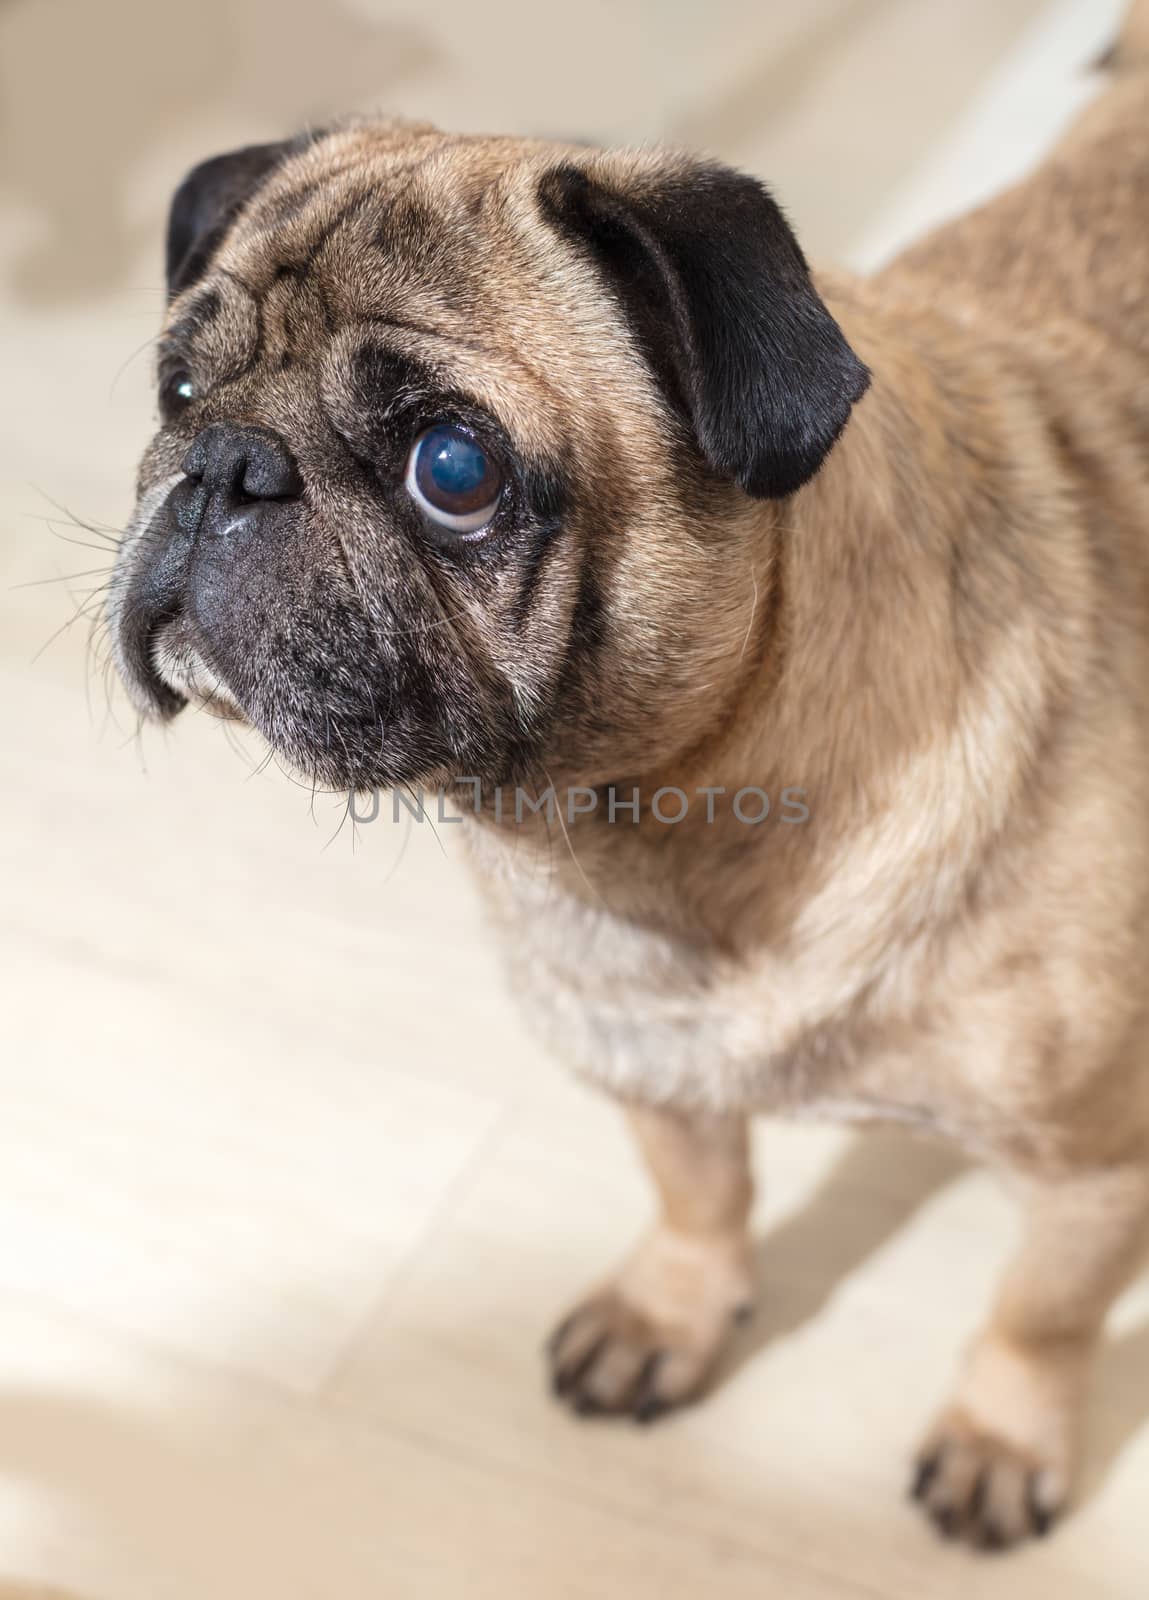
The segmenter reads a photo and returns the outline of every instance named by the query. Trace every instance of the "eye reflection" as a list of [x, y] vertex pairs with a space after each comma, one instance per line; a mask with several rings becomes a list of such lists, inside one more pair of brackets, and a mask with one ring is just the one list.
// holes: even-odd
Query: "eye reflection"
[[436, 424], [424, 431], [416, 441], [409, 455], [405, 482], [407, 490], [427, 520], [438, 528], [459, 533], [475, 532], [487, 525], [496, 513], [503, 493], [503, 473], [472, 432], [456, 424]]
[[197, 390], [191, 374], [184, 368], [175, 368], [163, 377], [160, 388], [160, 407], [165, 420], [172, 420], [188, 407], [197, 397]]

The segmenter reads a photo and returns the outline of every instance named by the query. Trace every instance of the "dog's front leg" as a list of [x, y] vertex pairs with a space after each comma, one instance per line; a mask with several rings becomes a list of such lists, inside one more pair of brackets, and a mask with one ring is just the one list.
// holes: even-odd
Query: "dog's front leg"
[[704, 1385], [738, 1315], [749, 1308], [751, 1293], [750, 1253], [747, 1227], [753, 1192], [746, 1118], [683, 1114], [633, 1107], [627, 1115], [658, 1193], [660, 1212], [656, 1225], [617, 1274], [579, 1305], [555, 1332], [549, 1348], [555, 1391], [581, 1413], [627, 1413], [644, 1422], [696, 1395]]
[[1002, 1547], [1047, 1529], [1066, 1503], [1078, 1463], [1087, 1381], [1106, 1313], [1143, 1258], [1149, 1241], [1149, 1163], [1139, 1162], [1029, 1185], [1025, 1239], [1009, 1270], [989, 1325], [976, 1341], [952, 1404], [943, 1412], [922, 1449], [914, 1491], [942, 1532], [985, 1547]]

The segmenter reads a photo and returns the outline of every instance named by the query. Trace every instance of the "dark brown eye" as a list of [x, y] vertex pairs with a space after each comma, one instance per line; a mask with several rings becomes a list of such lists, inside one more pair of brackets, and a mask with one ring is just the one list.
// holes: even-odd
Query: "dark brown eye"
[[171, 421], [189, 406], [197, 397], [196, 387], [190, 373], [186, 368], [176, 367], [165, 373], [161, 380], [159, 397], [161, 412], [165, 421]]
[[421, 433], [409, 455], [405, 482], [407, 490], [427, 520], [439, 528], [459, 533], [475, 532], [486, 526], [496, 514], [503, 491], [503, 473], [470, 431], [454, 424], [437, 424]]

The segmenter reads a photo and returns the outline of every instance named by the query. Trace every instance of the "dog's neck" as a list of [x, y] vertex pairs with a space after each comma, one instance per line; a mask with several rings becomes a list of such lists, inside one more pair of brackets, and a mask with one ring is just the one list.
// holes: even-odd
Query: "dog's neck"
[[[777, 535], [783, 566], [780, 600], [785, 647], [780, 683], [757, 737], [819, 784], [832, 811], [849, 796], [884, 808], [907, 765], [977, 721], [982, 752], [1014, 740], [1013, 723], [1041, 724], [1040, 705], [1066, 681], [1081, 593], [1080, 548], [1062, 520], [1055, 527], [1038, 523], [1054, 496], [1026, 496], [1019, 469], [1043, 471], [1043, 491], [1061, 470], [1035, 395], [1034, 376], [1000, 355], [980, 332], [938, 314], [931, 322], [916, 308], [917, 343], [906, 342], [888, 290], [878, 299], [864, 286], [828, 291], [833, 308], [874, 374], [873, 386], [817, 477], [789, 503]], [[990, 704], [991, 686], [1008, 682], [1018, 700], [1013, 707]]]
[[[922, 862], [942, 860], [958, 874], [1008, 821], [1003, 808], [1027, 780], [1037, 738], [1055, 713], [1073, 652], [1077, 549], [1029, 522], [1015, 479], [1022, 444], [1030, 461], [1041, 460], [1040, 421], [1028, 379], [979, 347], [967, 330], [939, 315], [924, 344], [907, 344], [887, 298], [879, 310], [864, 287], [843, 285], [826, 293], [851, 342], [874, 371], [874, 383], [817, 477], [783, 506], [763, 507], [761, 538], [747, 543], [747, 582], [768, 596], [747, 646], [731, 661], [723, 695], [714, 697], [711, 737], [636, 778], [645, 802], [663, 784], [687, 791], [722, 785], [727, 794], [711, 819], [700, 801], [681, 824], [606, 822], [602, 813], [566, 825], [572, 849], [540, 827], [510, 830], [518, 851], [533, 837], [575, 894], [602, 893], [613, 903], [615, 882], [638, 887], [644, 918], [704, 926], [724, 939], [739, 921], [730, 902], [710, 907], [706, 858], [710, 849], [736, 850], [744, 861], [752, 939], [789, 915], [865, 828], [912, 864], [917, 840], [930, 840]], [[730, 796], [745, 785], [767, 791], [772, 807], [762, 851], [747, 848], [749, 826], [731, 811]], [[802, 790], [811, 820], [795, 826], [778, 816], [783, 789]], [[983, 784], [985, 762], [994, 765], [996, 783]]]

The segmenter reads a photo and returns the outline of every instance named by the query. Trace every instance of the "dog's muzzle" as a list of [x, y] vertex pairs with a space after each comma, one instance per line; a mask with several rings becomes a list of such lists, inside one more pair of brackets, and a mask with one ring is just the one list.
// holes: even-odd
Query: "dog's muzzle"
[[165, 719], [174, 716], [192, 696], [218, 695], [224, 684], [212, 638], [227, 637], [229, 657], [235, 653], [237, 628], [266, 578], [268, 541], [277, 520], [296, 509], [304, 491], [301, 475], [286, 442], [270, 429], [223, 422], [206, 427], [193, 442], [182, 464], [182, 475], [135, 544], [119, 622], [119, 649], [123, 667], [148, 710]]

